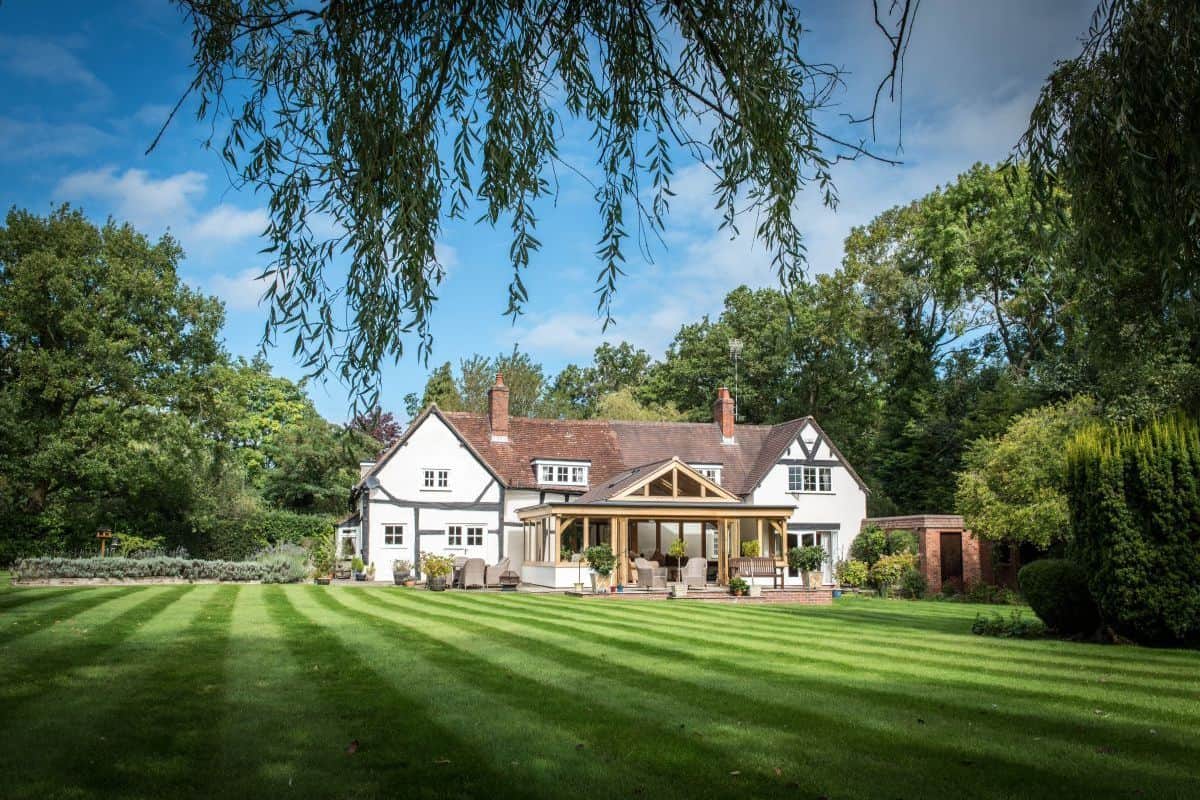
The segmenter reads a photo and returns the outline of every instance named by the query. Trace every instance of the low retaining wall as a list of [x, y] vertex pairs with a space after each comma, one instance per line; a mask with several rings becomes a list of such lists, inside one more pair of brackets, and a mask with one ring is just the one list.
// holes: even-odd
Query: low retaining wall
[[685, 597], [673, 598], [665, 591], [622, 592], [602, 594], [566, 592], [567, 595], [596, 601], [613, 600], [625, 601], [634, 600], [692, 600], [696, 601], [741, 604], [783, 604], [832, 605], [833, 590], [829, 588], [820, 589], [764, 589], [759, 597], [742, 596], [738, 597], [725, 592], [700, 592], [688, 593]]
[[20, 580], [13, 579], [12, 585], [16, 587], [77, 586], [165, 585], [172, 584], [219, 584], [244, 585], [261, 584], [261, 581], [222, 581], [214, 579], [191, 579], [172, 577], [119, 579], [97, 578], [55, 578]]

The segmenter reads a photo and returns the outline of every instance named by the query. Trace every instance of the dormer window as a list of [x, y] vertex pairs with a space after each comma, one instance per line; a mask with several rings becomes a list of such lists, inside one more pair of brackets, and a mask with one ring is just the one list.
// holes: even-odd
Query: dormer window
[[534, 465], [539, 485], [578, 486], [584, 487], [588, 486], [590, 462], [559, 460], [552, 461], [546, 460], [535, 460]]

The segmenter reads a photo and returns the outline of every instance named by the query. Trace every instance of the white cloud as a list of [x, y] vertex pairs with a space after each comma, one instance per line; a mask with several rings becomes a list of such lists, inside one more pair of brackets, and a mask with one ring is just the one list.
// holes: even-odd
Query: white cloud
[[197, 171], [187, 171], [159, 179], [152, 178], [145, 170], [129, 169], [119, 175], [113, 166], [75, 173], [61, 180], [54, 191], [55, 196], [64, 199], [97, 199], [105, 202], [119, 219], [128, 221], [147, 232], [158, 232], [172, 224], [180, 226], [194, 216], [194, 201], [205, 193], [206, 175]]
[[112, 135], [88, 124], [78, 123], [52, 124], [40, 121], [29, 121], [0, 116], [0, 159], [7, 161], [22, 161], [48, 158], [79, 157], [87, 155], [115, 140]]
[[190, 238], [204, 243], [237, 241], [259, 236], [268, 225], [268, 216], [264, 209], [240, 209], [227, 204], [221, 204], [200, 216], [190, 227], [188, 233]]
[[238, 311], [252, 311], [256, 310], [267, 287], [267, 280], [261, 277], [263, 270], [256, 268], [247, 268], [233, 275], [217, 274], [208, 279], [208, 288], [225, 302], [227, 309]]
[[40, 37], [0, 35], [0, 67], [11, 73], [39, 81], [79, 86], [90, 91], [95, 99], [103, 99], [109, 96], [109, 89], [91, 70], [87, 68], [79, 57], [59, 41]]

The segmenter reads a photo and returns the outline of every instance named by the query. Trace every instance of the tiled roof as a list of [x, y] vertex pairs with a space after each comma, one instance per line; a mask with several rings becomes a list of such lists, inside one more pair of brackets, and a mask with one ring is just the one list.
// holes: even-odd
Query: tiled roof
[[[589, 489], [594, 490], [632, 470], [676, 457], [688, 464], [712, 464], [721, 466], [721, 486], [740, 497], [751, 493], [808, 421], [815, 423], [810, 416], [774, 425], [736, 425], [734, 442], [726, 443], [716, 422], [701, 423], [569, 420], [509, 417], [508, 441], [493, 441], [487, 414], [468, 412], [445, 412], [433, 406], [426, 409], [362, 479], [374, 475], [429, 414], [437, 414], [455, 430], [464, 443], [508, 488], [543, 489], [580, 492], [579, 486], [555, 486], [537, 482], [534, 460], [585, 460], [590, 462]], [[846, 460], [841, 459], [855, 479], [866, 488]]]
[[670, 463], [672, 459], [662, 459], [651, 463], [633, 467], [618, 474], [607, 481], [597, 483], [593, 480], [591, 489], [573, 501], [583, 503], [595, 502], [608, 499], [665, 464]]

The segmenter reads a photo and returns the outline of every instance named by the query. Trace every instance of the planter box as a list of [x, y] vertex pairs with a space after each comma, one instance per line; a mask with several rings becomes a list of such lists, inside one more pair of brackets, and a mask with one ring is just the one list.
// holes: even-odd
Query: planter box
[[686, 582], [673, 582], [668, 584], [669, 593], [673, 597], [683, 597], [687, 595], [688, 586]]
[[751, 584], [749, 587], [748, 594], [749, 597], [762, 597], [762, 585]]
[[435, 591], [445, 591], [446, 587], [446, 578], [442, 576], [440, 577], [432, 577], [428, 578], [426, 584], [428, 590]]

